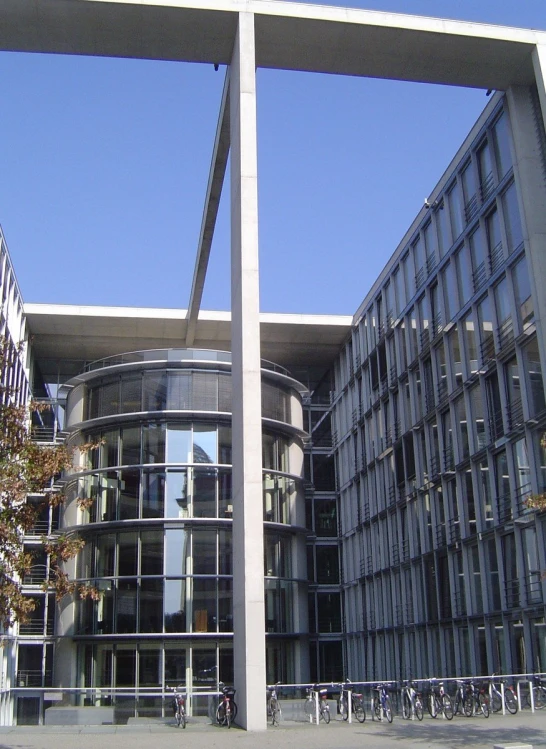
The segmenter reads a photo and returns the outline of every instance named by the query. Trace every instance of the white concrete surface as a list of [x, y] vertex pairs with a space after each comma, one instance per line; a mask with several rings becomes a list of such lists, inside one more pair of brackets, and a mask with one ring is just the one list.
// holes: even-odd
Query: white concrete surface
[[254, 49], [254, 16], [241, 12], [230, 71], [231, 186], [231, 295], [232, 317], [232, 374], [233, 402], [232, 406], [233, 540], [234, 673], [240, 724], [248, 730], [266, 730], [266, 689], [263, 560], [263, 513], [259, 287], [257, 166], [256, 97], [256, 79]]

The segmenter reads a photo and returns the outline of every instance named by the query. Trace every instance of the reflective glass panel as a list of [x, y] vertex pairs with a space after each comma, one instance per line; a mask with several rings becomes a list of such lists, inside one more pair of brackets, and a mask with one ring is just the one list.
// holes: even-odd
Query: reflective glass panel
[[189, 533], [183, 529], [168, 529], [165, 531], [166, 543], [165, 569], [165, 575], [170, 576], [179, 576], [187, 574], [187, 564], [190, 552], [189, 545]]
[[166, 502], [165, 516], [172, 518], [183, 518], [189, 516], [188, 497], [188, 489], [187, 470], [174, 471], [170, 469], [167, 473]]
[[187, 620], [187, 611], [191, 609], [191, 604], [189, 607], [186, 592], [186, 579], [180, 580], [166, 580], [165, 585], [164, 608], [165, 632], [188, 632], [189, 628]]
[[217, 475], [218, 473], [217, 469], [212, 468], [206, 469], [195, 468], [193, 471], [193, 488], [192, 499], [193, 517], [217, 517], [216, 498]]
[[195, 425], [193, 435], [193, 463], [217, 463], [217, 433], [216, 426], [199, 425]]
[[167, 438], [166, 461], [169, 463], [186, 463], [191, 462], [191, 430], [189, 425], [167, 424]]

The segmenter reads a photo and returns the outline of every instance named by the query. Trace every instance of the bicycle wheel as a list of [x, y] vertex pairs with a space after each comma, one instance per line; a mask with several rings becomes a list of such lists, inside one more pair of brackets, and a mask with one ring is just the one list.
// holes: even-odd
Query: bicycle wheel
[[423, 706], [420, 697], [416, 697], [415, 700], [415, 714], [418, 720], [422, 722], [424, 715]]
[[221, 703], [218, 707], [216, 713], [216, 722], [220, 725], [225, 725], [226, 719], [226, 714], [225, 707], [223, 703]]
[[388, 722], [391, 723], [393, 722], [393, 716], [389, 697], [386, 697], [384, 705], [384, 712]]
[[516, 697], [511, 689], [506, 689], [504, 697], [505, 697], [505, 702], [506, 708], [510, 714], [515, 714], [518, 712], [518, 703]]
[[353, 699], [352, 707], [353, 709], [353, 713], [356, 718], [358, 722], [362, 723], [366, 720], [366, 715], [364, 705], [361, 699]]
[[233, 699], [231, 699], [230, 702], [231, 717], [231, 721], [234, 722], [236, 718], [237, 714], [237, 709], [238, 711], [237, 705]]
[[478, 697], [478, 702], [479, 708], [484, 716], [488, 718], [490, 714], [489, 699], [484, 693], [480, 693]]
[[500, 711], [502, 707], [502, 705], [501, 696], [495, 691], [494, 691], [492, 696], [491, 703], [491, 707], [492, 711], [496, 713]]
[[454, 715], [453, 703], [449, 695], [445, 694], [442, 697], [442, 710], [444, 715], [447, 720], [452, 720]]
[[279, 725], [280, 721], [281, 712], [279, 704], [277, 700], [271, 699], [269, 706], [269, 713], [271, 717], [271, 722], [273, 726]]
[[411, 702], [408, 694], [404, 691], [402, 702], [402, 717], [406, 720], [410, 719], [411, 715]]
[[371, 703], [371, 710], [372, 720], [381, 720], [381, 712], [379, 700], [376, 698], [372, 698]]
[[327, 706], [320, 706], [320, 718], [323, 719], [326, 724], [329, 724], [331, 719], [329, 707]]
[[347, 721], [348, 719], [347, 698], [343, 697], [339, 699], [339, 712], [342, 717], [344, 721]]
[[180, 727], [181, 721], [181, 713], [179, 709], [177, 709], [175, 715], [175, 716], [177, 727]]
[[181, 714], [181, 719], [180, 724], [181, 724], [183, 729], [185, 729], [187, 723], [185, 710], [183, 710]]
[[472, 717], [474, 710], [474, 698], [468, 696], [463, 699], [463, 712], [466, 717]]
[[231, 727], [232, 719], [231, 705], [230, 707], [229, 703], [226, 707], [225, 712], [226, 722], [228, 729]]
[[437, 718], [438, 709], [437, 705], [436, 696], [434, 693], [430, 693], [428, 697], [427, 709], [432, 718]]
[[543, 709], [546, 705], [546, 690], [543, 686], [538, 686], [534, 688], [534, 701], [536, 709]]
[[312, 718], [315, 714], [315, 710], [314, 701], [311, 699], [306, 699], [304, 703], [304, 711], [305, 715], [309, 718], [310, 717]]

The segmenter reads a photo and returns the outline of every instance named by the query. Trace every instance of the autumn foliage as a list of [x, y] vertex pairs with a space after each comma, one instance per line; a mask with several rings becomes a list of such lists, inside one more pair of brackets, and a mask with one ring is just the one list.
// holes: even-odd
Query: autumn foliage
[[[21, 350], [5, 338], [0, 338], [0, 627], [7, 627], [14, 622], [26, 622], [36, 605], [31, 597], [23, 595], [20, 582], [25, 574], [29, 572], [34, 562], [33, 555], [23, 551], [23, 538], [35, 525], [44, 503], [54, 505], [63, 501], [62, 494], [53, 487], [54, 478], [72, 467], [72, 452], [65, 445], [41, 444], [32, 441], [29, 429], [31, 412], [45, 408], [42, 404], [20, 404], [21, 394], [18, 389], [6, 384], [16, 357], [21, 357]], [[45, 550], [50, 556], [50, 580], [44, 583], [45, 587], [54, 590], [58, 599], [74, 591], [76, 586], [70, 582], [62, 568], [63, 563], [77, 554], [85, 542], [75, 536], [44, 537]], [[96, 596], [96, 590], [82, 586], [81, 594]], [[27, 501], [28, 494], [37, 495], [40, 501], [31, 503]]]

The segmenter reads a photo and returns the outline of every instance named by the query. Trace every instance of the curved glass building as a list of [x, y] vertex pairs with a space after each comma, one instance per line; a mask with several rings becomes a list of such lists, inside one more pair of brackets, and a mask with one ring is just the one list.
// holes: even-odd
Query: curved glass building
[[[88, 704], [110, 704], [110, 692], [117, 711], [129, 715], [160, 714], [164, 700], [159, 696], [166, 686], [183, 683], [188, 689], [194, 714], [207, 710], [207, 699], [197, 697], [200, 690], [215, 688], [218, 681], [233, 682], [233, 626], [231, 434], [231, 354], [204, 350], [169, 349], [136, 352], [95, 362], [68, 383], [66, 426], [71, 446], [98, 442], [98, 448], [79, 453], [81, 463], [67, 484], [63, 523], [65, 532], [77, 532], [86, 542], [72, 570], [79, 582], [96, 586], [101, 592], [100, 601], [87, 599], [67, 603], [58, 620], [57, 674], [64, 683], [97, 688]], [[302, 481], [303, 441], [301, 395], [305, 388], [280, 367], [262, 361], [264, 567], [265, 605], [264, 627], [267, 634], [267, 681], [295, 682], [307, 678], [307, 590], [304, 495]]]

